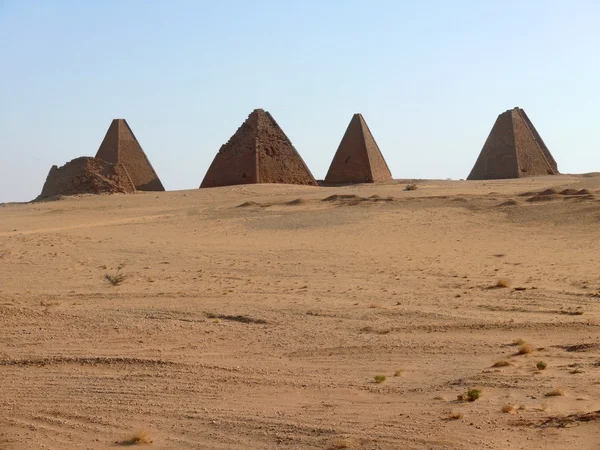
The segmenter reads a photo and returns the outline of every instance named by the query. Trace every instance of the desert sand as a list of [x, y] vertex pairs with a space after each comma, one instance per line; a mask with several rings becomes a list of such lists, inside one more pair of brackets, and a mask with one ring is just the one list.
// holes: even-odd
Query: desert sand
[[[0, 449], [108, 449], [136, 443], [159, 449], [550, 449], [598, 449], [600, 411], [600, 226], [600, 175], [563, 175], [496, 181], [419, 181], [415, 191], [404, 191], [407, 181], [329, 188], [287, 185], [251, 185], [172, 192], [70, 197], [59, 201], [0, 205]], [[473, 388], [482, 392], [476, 401], [461, 401], [457, 398]], [[123, 274], [122, 282], [113, 286], [104, 276]], [[535, 368], [540, 361], [547, 364], [545, 371]]]

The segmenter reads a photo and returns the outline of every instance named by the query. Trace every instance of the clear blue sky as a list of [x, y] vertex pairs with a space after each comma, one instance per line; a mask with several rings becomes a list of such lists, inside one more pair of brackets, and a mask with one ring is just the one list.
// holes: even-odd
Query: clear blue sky
[[460, 0], [389, 0], [217, 1], [89, 0], [0, 0], [0, 201], [26, 201], [38, 195], [50, 167], [84, 155], [94, 156], [112, 118], [126, 118], [168, 190], [197, 188], [218, 149], [255, 108], [264, 108], [273, 114], [317, 178], [323, 178], [353, 112], [363, 112], [395, 178], [466, 178], [498, 114], [517, 105], [525, 109], [565, 173], [600, 171], [600, 2], [596, 0], [506, 0], [500, 1]]

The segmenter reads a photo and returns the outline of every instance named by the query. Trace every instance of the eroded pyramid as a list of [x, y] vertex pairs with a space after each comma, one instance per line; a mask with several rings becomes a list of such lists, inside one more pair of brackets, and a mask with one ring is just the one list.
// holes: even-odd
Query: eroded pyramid
[[200, 186], [202, 188], [254, 183], [272, 183], [313, 185], [317, 184], [310, 171], [291, 142], [270, 114], [262, 109], [258, 109], [253, 111], [228, 142], [221, 147], [208, 170]]
[[325, 179], [325, 183], [330, 184], [361, 183], [370, 183], [391, 180], [392, 176], [387, 164], [362, 115], [356, 113], [352, 118], [333, 159]]
[[165, 190], [162, 184], [142, 148], [125, 119], [114, 119], [111, 124], [104, 138], [95, 157], [114, 164], [122, 164], [127, 170], [137, 190], [146, 191], [163, 191]]
[[84, 194], [134, 193], [136, 190], [124, 166], [120, 164], [113, 164], [97, 158], [85, 157], [79, 157], [67, 163], [63, 167], [52, 166], [43, 187], [42, 191], [37, 200], [60, 196]]
[[506, 179], [533, 176], [559, 174], [557, 164], [541, 137], [523, 109], [517, 107], [499, 115], [468, 178], [469, 180]]

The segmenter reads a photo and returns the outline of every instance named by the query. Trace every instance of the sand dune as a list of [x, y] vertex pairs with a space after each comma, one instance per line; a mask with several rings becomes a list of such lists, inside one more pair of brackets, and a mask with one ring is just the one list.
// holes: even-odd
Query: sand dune
[[[285, 185], [251, 185], [173, 192], [67, 198], [54, 202], [0, 205], [0, 449], [106, 449], [148, 440], [148, 448], [177, 449], [321, 448], [410, 449], [596, 448], [599, 441], [600, 309], [600, 174], [473, 182], [421, 180], [331, 188]], [[474, 389], [482, 391], [477, 401], [458, 401], [458, 397]], [[121, 284], [113, 286], [104, 275], [124, 274]], [[418, 184], [415, 191], [403, 190], [408, 182]]]

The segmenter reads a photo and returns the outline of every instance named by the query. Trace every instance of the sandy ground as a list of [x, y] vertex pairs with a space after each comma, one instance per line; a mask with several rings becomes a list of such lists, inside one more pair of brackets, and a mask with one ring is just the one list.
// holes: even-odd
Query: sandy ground
[[[0, 206], [0, 449], [105, 449], [133, 443], [136, 436], [153, 442], [147, 448], [168, 449], [363, 449], [600, 449], [600, 414], [582, 414], [600, 410], [600, 176], [560, 176], [506, 181], [420, 181], [416, 191], [404, 191], [405, 182], [330, 188], [275, 185], [256, 185], [176, 192], [70, 198], [53, 202]], [[534, 194], [549, 188], [589, 189], [588, 195]], [[104, 278], [122, 266], [123, 282], [115, 287]], [[481, 389], [481, 397], [473, 402], [456, 400], [470, 389]], [[518, 355], [518, 338], [530, 344]], [[496, 288], [497, 281], [505, 279], [509, 287]], [[540, 360], [548, 364], [545, 370], [535, 369]], [[386, 381], [375, 383], [376, 375], [385, 375]], [[491, 367], [502, 360], [510, 365]]]

